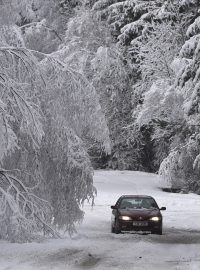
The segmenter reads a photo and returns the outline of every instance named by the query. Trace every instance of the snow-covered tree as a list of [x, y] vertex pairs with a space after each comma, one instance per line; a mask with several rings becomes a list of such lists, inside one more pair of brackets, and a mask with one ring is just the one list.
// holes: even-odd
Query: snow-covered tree
[[[198, 29], [198, 17], [196, 13], [189, 11], [185, 14], [185, 7], [186, 3], [179, 3], [179, 18], [185, 16], [183, 21], [180, 25], [180, 19], [176, 22], [172, 20], [170, 27], [173, 31], [169, 31], [166, 36], [164, 30], [169, 28], [165, 26], [160, 33], [160, 38], [156, 38], [156, 28], [154, 27], [153, 34], [140, 49], [138, 54], [141, 68], [141, 73], [147, 81], [139, 83], [139, 88], [144, 94], [143, 106], [138, 107], [138, 121], [140, 125], [145, 125], [149, 123], [153, 126], [151, 137], [154, 142], [155, 160], [159, 165], [162, 161], [160, 172], [171, 181], [173, 186], [184, 186], [188, 189], [197, 190], [199, 185], [197, 181], [199, 148], [198, 138], [199, 128], [198, 124], [199, 119], [197, 95], [198, 89]], [[158, 52], [164, 48], [166, 49], [159, 56], [155, 57], [156, 48], [159, 43], [159, 39], [162, 40], [163, 46], [158, 46]], [[188, 27], [187, 33], [185, 28], [191, 20], [192, 24]], [[161, 30], [163, 24], [159, 23]], [[183, 42], [183, 46], [179, 45]], [[148, 56], [149, 50], [151, 52]]]
[[[46, 76], [47, 90], [43, 100], [45, 105], [44, 113], [48, 119], [45, 128], [47, 136], [43, 140], [41, 155], [42, 161], [42, 171], [45, 181], [44, 189], [48, 185], [52, 188], [46, 193], [48, 199], [54, 207], [54, 222], [68, 230], [73, 231], [75, 221], [80, 221], [83, 216], [80, 206], [88, 198], [94, 199], [94, 189], [92, 185], [93, 170], [85, 146], [83, 142], [85, 129], [87, 129], [87, 136], [97, 141], [106, 152], [110, 152], [110, 145], [109, 134], [104, 115], [102, 113], [96, 93], [93, 87], [81, 73], [70, 68], [63, 63], [63, 69], [57, 68], [55, 66], [49, 67], [49, 61], [44, 59], [42, 65]], [[61, 64], [59, 58], [63, 60], [63, 50], [56, 52], [54, 60]], [[59, 209], [63, 209], [62, 213]]]
[[[190, 132], [188, 133], [184, 144], [182, 144], [177, 148], [176, 152], [173, 151], [169, 157], [165, 160], [161, 166], [161, 172], [165, 175], [170, 173], [175, 170], [178, 176], [182, 178], [187, 189], [191, 189], [194, 191], [199, 192], [200, 183], [198, 178], [199, 172], [199, 156], [200, 152], [199, 137], [199, 133], [200, 131], [198, 123], [199, 123], [199, 93], [200, 89], [199, 76], [199, 57], [200, 53], [199, 28], [199, 14], [193, 21], [188, 28], [186, 35], [187, 39], [185, 43], [182, 47], [179, 54], [178, 58], [174, 62], [174, 67], [176, 67], [176, 74], [175, 91], [181, 91], [183, 98], [182, 110], [184, 111], [185, 120], [187, 124], [190, 128]], [[171, 163], [170, 156], [177, 152], [178, 150], [178, 154], [174, 155], [176, 158], [176, 160], [180, 165], [176, 171]], [[170, 164], [170, 167], [166, 167], [166, 164]]]
[[[109, 127], [112, 146], [111, 160], [109, 162], [109, 166], [122, 169], [129, 168], [129, 169], [138, 168], [138, 163], [135, 162], [137, 156], [139, 152], [134, 146], [137, 140], [136, 135], [134, 138], [134, 133], [131, 126], [127, 128], [132, 120], [132, 108], [131, 89], [132, 81], [136, 79], [131, 77], [130, 71], [115, 43], [113, 42], [106, 22], [99, 20], [99, 18], [95, 12], [84, 8], [79, 11], [76, 16], [70, 20], [66, 34], [65, 45], [60, 48], [63, 53], [63, 58], [70, 63], [71, 67], [85, 74], [96, 90], [99, 97], [101, 106], [105, 114], [106, 120]], [[104, 159], [104, 155], [98, 145], [91, 141], [89, 141], [89, 149], [91, 155], [100, 156]], [[88, 140], [86, 140], [87, 146], [88, 144]], [[84, 135], [88, 138], [87, 134]]]
[[[98, 0], [93, 5], [93, 11], [99, 15], [99, 19], [108, 23], [111, 34], [114, 37], [118, 47], [119, 57], [124, 63], [127, 69], [127, 74], [131, 74], [132, 79], [137, 76], [132, 88], [126, 85], [126, 96], [132, 97], [132, 105], [130, 110], [134, 110], [132, 124], [126, 122], [127, 127], [140, 127], [143, 134], [140, 139], [146, 142], [146, 146], [142, 148], [144, 154], [146, 149], [150, 151], [151, 161], [155, 164], [154, 169], [158, 169], [163, 159], [167, 162], [167, 155], [171, 161], [171, 169], [176, 156], [178, 160], [177, 173], [181, 175], [181, 186], [185, 181], [189, 188], [189, 183], [198, 182], [195, 177], [199, 159], [198, 137], [199, 129], [197, 124], [199, 121], [199, 98], [198, 100], [199, 85], [199, 1], [192, 0], [184, 1], [133, 1]], [[108, 56], [110, 51], [106, 48], [100, 48], [96, 57], [99, 66], [103, 72], [97, 73], [101, 79], [104, 75], [104, 69], [107, 73], [106, 64], [111, 62]], [[97, 80], [100, 87], [102, 82]], [[120, 151], [122, 154], [124, 143]], [[189, 174], [191, 181], [187, 181]], [[109, 80], [105, 80], [106, 86]], [[126, 107], [128, 110], [129, 102]], [[136, 123], [133, 119], [137, 119]], [[191, 185], [193, 189], [195, 185]]]
[[[1, 66], [0, 83], [1, 90], [0, 99], [0, 121], [1, 153], [0, 160], [2, 169], [1, 170], [0, 184], [1, 192], [0, 198], [1, 202], [0, 220], [2, 229], [0, 233], [1, 238], [20, 241], [30, 239], [32, 234], [38, 230], [44, 229], [46, 232], [57, 235], [47, 223], [53, 218], [54, 224], [64, 228], [70, 232], [74, 231], [74, 224], [82, 219], [84, 213], [79, 209], [85, 200], [93, 199], [95, 192], [92, 182], [93, 172], [86, 148], [81, 138], [86, 129], [88, 136], [99, 142], [106, 152], [110, 151], [109, 131], [94, 88], [83, 74], [77, 69], [73, 69], [69, 60], [63, 61], [62, 49], [50, 55], [43, 52], [38, 51], [39, 47], [32, 49], [26, 48], [27, 42], [23, 26], [16, 18], [12, 23], [1, 26], [0, 33], [1, 40], [0, 49], [0, 62]], [[33, 26], [37, 27], [39, 22], [33, 20], [28, 28]], [[19, 13], [14, 9], [10, 8], [8, 12]], [[13, 230], [5, 230], [6, 226]], [[39, 197], [35, 198], [36, 192]]]
[[[11, 47], [0, 47], [1, 78], [0, 83], [0, 88], [1, 92], [0, 97], [1, 106], [0, 115], [0, 132], [1, 140], [0, 147], [1, 151], [0, 160], [1, 167], [8, 167], [8, 169], [17, 169], [14, 167], [9, 167], [9, 163], [7, 157], [12, 164], [16, 163], [12, 160], [16, 151], [18, 151], [20, 146], [20, 140], [24, 139], [37, 153], [44, 133], [42, 124], [42, 120], [40, 108], [40, 101], [38, 96], [39, 92], [38, 90], [41, 80], [35, 58], [30, 52], [23, 48]], [[43, 225], [47, 227], [44, 216], [45, 214], [45, 208], [48, 208], [48, 204], [35, 195], [33, 189], [34, 181], [30, 181], [27, 186], [23, 179], [16, 177], [21, 174], [16, 170], [10, 171], [2, 168], [0, 171], [0, 184], [1, 212], [0, 216], [1, 230], [0, 234], [2, 238], [7, 238], [13, 241], [27, 240], [31, 233], [35, 232], [38, 228], [42, 228]]]
[[131, 85], [134, 78], [129, 78], [129, 71], [124, 63], [119, 51], [113, 43], [110, 47], [100, 47], [92, 61], [92, 66], [94, 70], [93, 83], [100, 96], [101, 103], [103, 107], [110, 130], [110, 134], [112, 142], [112, 153], [109, 162], [109, 166], [115, 169], [117, 168], [124, 169], [141, 169], [143, 165], [138, 165], [141, 160], [140, 152], [142, 146], [138, 139], [138, 134], [132, 125], [132, 112], [133, 108], [131, 94]]

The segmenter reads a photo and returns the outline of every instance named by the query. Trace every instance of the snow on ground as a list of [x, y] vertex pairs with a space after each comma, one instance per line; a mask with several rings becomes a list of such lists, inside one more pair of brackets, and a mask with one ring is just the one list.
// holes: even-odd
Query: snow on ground
[[[161, 190], [162, 183], [157, 175], [138, 172], [122, 171], [95, 171], [94, 183], [98, 191], [98, 195], [93, 208], [87, 204], [84, 207], [85, 213], [85, 219], [83, 223], [77, 227], [78, 232], [72, 238], [67, 237], [57, 240], [50, 240], [39, 243], [14, 244], [6, 242], [0, 241], [0, 270], [72, 270], [84, 269], [105, 270], [139, 270], [143, 269], [148, 270], [200, 270], [200, 196], [193, 194], [178, 194], [166, 193]], [[117, 235], [110, 233], [110, 222], [111, 212], [110, 205], [114, 205], [116, 201], [122, 194], [137, 194], [150, 195], [154, 197], [160, 206], [166, 206], [167, 210], [163, 212], [164, 222], [163, 235], [154, 235], [142, 233], [125, 233]]]

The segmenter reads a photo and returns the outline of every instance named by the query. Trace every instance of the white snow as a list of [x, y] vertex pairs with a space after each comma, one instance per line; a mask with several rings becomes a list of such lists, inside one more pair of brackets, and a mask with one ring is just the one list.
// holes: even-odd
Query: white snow
[[[51, 239], [40, 243], [36, 243], [16, 244], [0, 241], [0, 270], [72, 270], [81, 269], [110, 270], [139, 270], [143, 269], [148, 270], [200, 270], [200, 196], [193, 194], [175, 194], [163, 192], [160, 188], [163, 184], [160, 178], [156, 175], [139, 172], [122, 171], [96, 171], [94, 177], [94, 182], [98, 192], [94, 208], [87, 204], [83, 207], [86, 213], [84, 222], [78, 226], [77, 233], [71, 238], [66, 235], [63, 239], [55, 240]], [[163, 235], [155, 235], [140, 233], [123, 233], [118, 235], [110, 233], [110, 222], [111, 212], [110, 205], [115, 204], [116, 200], [123, 194], [144, 194], [154, 196], [160, 207], [166, 206], [167, 210], [163, 212], [164, 222]]]
[[180, 57], [183, 57], [190, 58], [193, 53], [195, 52], [196, 54], [198, 53], [198, 49], [197, 50], [196, 52], [196, 48], [198, 48], [200, 42], [200, 34], [196, 34], [198, 35], [193, 36], [188, 40], [185, 42], [181, 49], [180, 54], [179, 52]]
[[198, 17], [197, 17], [193, 23], [188, 27], [188, 29], [186, 33], [187, 37], [189, 37], [193, 36], [198, 33], [199, 33], [200, 29], [200, 16]]

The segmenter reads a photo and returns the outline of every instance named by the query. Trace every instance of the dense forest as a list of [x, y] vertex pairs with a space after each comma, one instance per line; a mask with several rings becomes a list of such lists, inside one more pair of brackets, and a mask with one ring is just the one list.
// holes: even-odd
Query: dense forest
[[93, 182], [93, 168], [104, 168], [127, 170], [136, 170], [160, 173], [173, 187], [177, 187], [200, 194], [200, 4], [199, 0], [129, 0], [125, 1], [113, 0], [42, 0], [0, 0], [0, 177], [0, 238], [15, 241], [28, 241], [34, 238], [39, 231], [58, 237], [57, 229], [61, 228], [72, 234], [75, 229], [75, 223], [81, 221], [84, 215], [81, 206], [86, 199], [93, 203], [96, 192]]

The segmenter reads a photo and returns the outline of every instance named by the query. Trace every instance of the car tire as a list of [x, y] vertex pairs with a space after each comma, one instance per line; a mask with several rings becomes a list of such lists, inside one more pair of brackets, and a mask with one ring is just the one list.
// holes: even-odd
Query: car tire
[[160, 227], [160, 228], [152, 230], [151, 233], [153, 234], [162, 235], [162, 227]]
[[113, 226], [111, 224], [111, 233], [115, 233], [115, 230]]
[[118, 234], [121, 233], [121, 228], [118, 220], [116, 218], [114, 226], [114, 233]]

